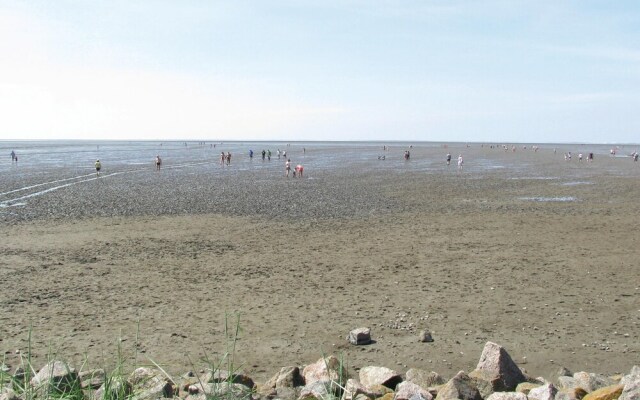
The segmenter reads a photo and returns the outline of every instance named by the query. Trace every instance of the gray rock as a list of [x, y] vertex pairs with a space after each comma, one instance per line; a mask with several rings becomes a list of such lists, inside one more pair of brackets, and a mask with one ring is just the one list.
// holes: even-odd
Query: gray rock
[[200, 381], [208, 383], [221, 383], [225, 382], [241, 384], [246, 386], [252, 389], [255, 385], [254, 381], [248, 376], [241, 372], [237, 372], [230, 374], [226, 371], [219, 371], [221, 370], [213, 371], [209, 370], [200, 376]]
[[563, 376], [573, 376], [573, 374], [569, 369], [565, 367], [562, 367], [558, 370], [557, 375], [558, 377]]
[[352, 344], [357, 345], [363, 345], [370, 344], [371, 342], [370, 328], [359, 328], [352, 330], [349, 334], [346, 339]]
[[574, 376], [559, 376], [558, 379], [558, 385], [561, 390], [567, 389], [571, 389], [577, 387], [577, 383], [575, 378], [572, 377]]
[[358, 395], [365, 394], [368, 392], [367, 388], [362, 384], [356, 380], [352, 379], [348, 379], [345, 385], [344, 392], [343, 390], [342, 400], [354, 400]]
[[419, 332], [418, 340], [421, 342], [433, 342], [434, 340], [432, 337], [431, 332], [427, 330], [424, 330]]
[[45, 397], [50, 397], [53, 395], [58, 395], [67, 394], [73, 391], [77, 391], [80, 387], [80, 383], [77, 372], [62, 361], [51, 361], [40, 370], [30, 381], [31, 386], [35, 388], [37, 393]]
[[535, 388], [531, 389], [528, 394], [530, 400], [536, 399], [534, 400], [553, 400], [558, 392], [558, 389], [552, 384], [546, 384]]
[[573, 374], [573, 378], [575, 379], [576, 386], [581, 388], [588, 392], [591, 392], [603, 387], [610, 386], [616, 384], [616, 381], [611, 378], [599, 374], [584, 372], [578, 372]]
[[281, 368], [279, 372], [274, 375], [271, 379], [263, 385], [274, 389], [287, 387], [291, 388], [293, 387], [304, 386], [304, 378], [300, 373], [300, 369], [294, 366], [290, 366]]
[[93, 369], [95, 370], [84, 371], [79, 374], [79, 378], [81, 385], [82, 389], [88, 389], [95, 390], [99, 388], [104, 384], [105, 380], [105, 371], [102, 369]]
[[384, 367], [368, 366], [361, 369], [359, 373], [360, 382], [367, 387], [371, 387], [375, 385], [383, 385], [392, 389], [394, 389], [402, 380], [401, 375], [397, 372]]
[[618, 400], [640, 400], [640, 369], [638, 366], [634, 366], [632, 369], [630, 374], [624, 376], [620, 383], [624, 385], [623, 391]]
[[327, 381], [346, 382], [346, 371], [339, 360], [334, 356], [330, 356], [328, 357], [319, 359], [316, 363], [306, 366], [303, 370], [302, 375], [304, 378], [305, 384], [308, 385], [316, 381]]
[[189, 396], [196, 396], [203, 395], [207, 398], [224, 399], [234, 400], [247, 399], [247, 400], [251, 398], [251, 389], [245, 385], [237, 383], [232, 383], [228, 381], [216, 383], [200, 383], [189, 386]]
[[0, 391], [0, 400], [21, 400], [19, 396], [11, 389], [5, 387], [4, 389]]
[[527, 396], [523, 393], [515, 392], [495, 392], [486, 398], [486, 400], [528, 400]]
[[106, 379], [102, 386], [93, 394], [93, 398], [98, 400], [107, 399], [123, 399], [127, 398], [131, 395], [132, 391], [132, 387], [130, 383], [124, 379], [120, 377], [112, 377]]
[[581, 400], [588, 393], [584, 389], [580, 388], [574, 388], [570, 389], [563, 389], [557, 392], [556, 397], [555, 395], [555, 400]]
[[435, 372], [428, 372], [424, 370], [412, 368], [408, 370], [405, 374], [405, 380], [416, 384], [426, 389], [435, 386], [443, 384], [447, 382], [440, 375]]
[[301, 391], [298, 399], [312, 399], [323, 400], [333, 398], [336, 390], [335, 384], [330, 381], [317, 381], [305, 386]]
[[395, 393], [394, 400], [433, 400], [433, 396], [427, 390], [416, 384], [411, 382], [402, 382], [397, 385]]
[[468, 375], [477, 380], [478, 387], [483, 397], [488, 397], [492, 392], [505, 391], [513, 391], [519, 383], [527, 381], [527, 379], [503, 347], [492, 342], [486, 342], [478, 364], [475, 370]]
[[129, 377], [128, 381], [132, 388], [133, 400], [154, 400], [163, 397], [169, 398], [173, 397], [176, 392], [176, 389], [173, 383], [163, 372], [154, 369], [141, 367], [133, 371]]
[[475, 381], [468, 375], [464, 371], [460, 371], [439, 390], [437, 396], [437, 400], [482, 400], [481, 394], [477, 388]]

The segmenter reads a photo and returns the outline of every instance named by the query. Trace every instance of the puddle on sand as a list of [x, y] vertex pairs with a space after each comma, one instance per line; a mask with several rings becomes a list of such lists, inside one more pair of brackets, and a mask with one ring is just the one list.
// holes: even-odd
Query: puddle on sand
[[28, 204], [23, 202], [19, 202], [17, 203], [0, 203], [0, 208], [4, 208], [21, 206], [25, 206]]
[[590, 185], [594, 184], [593, 182], [583, 181], [573, 181], [569, 182], [565, 182], [560, 184], [562, 186], [569, 186], [586, 185]]
[[531, 201], [540, 202], [572, 202], [577, 201], [577, 198], [576, 198], [572, 196], [566, 196], [562, 197], [520, 197], [519, 200]]

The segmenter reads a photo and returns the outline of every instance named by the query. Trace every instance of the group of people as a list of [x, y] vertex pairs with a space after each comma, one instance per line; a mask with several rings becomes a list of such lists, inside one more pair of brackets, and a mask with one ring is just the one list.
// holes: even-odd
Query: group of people
[[[293, 172], [293, 178], [297, 177], [302, 178], [303, 176], [304, 167], [300, 164], [297, 164]], [[291, 160], [289, 159], [288, 158], [285, 164], [285, 177], [289, 177], [291, 170]]]
[[229, 166], [231, 162], [231, 153], [229, 152], [226, 153], [223, 151], [220, 156], [220, 165], [225, 165]]

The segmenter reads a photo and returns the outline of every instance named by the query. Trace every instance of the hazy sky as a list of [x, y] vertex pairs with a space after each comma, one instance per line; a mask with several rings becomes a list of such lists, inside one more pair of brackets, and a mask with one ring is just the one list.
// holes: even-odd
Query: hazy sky
[[318, 0], [194, 1], [94, 0], [18, 1], [0, 0], [0, 139], [81, 138], [96, 139], [309, 140], [391, 140], [561, 142], [640, 142], [640, 1], [539, 0], [435, 1]]

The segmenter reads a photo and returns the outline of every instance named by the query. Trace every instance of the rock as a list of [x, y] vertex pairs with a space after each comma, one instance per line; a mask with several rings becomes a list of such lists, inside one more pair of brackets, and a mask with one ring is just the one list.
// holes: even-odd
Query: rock
[[575, 378], [572, 377], [574, 376], [559, 376], [558, 379], [558, 385], [561, 390], [566, 389], [570, 389], [575, 388], [577, 387], [577, 383]]
[[132, 387], [130, 383], [121, 377], [117, 376], [115, 377], [111, 377], [106, 379], [102, 386], [93, 394], [93, 399], [122, 399], [129, 398], [132, 392]]
[[[273, 396], [277, 395], [279, 389], [283, 393], [285, 388], [291, 388], [304, 386], [304, 379], [302, 376], [298, 367], [290, 366], [288, 367], [284, 367], [263, 385], [258, 385], [257, 389], [257, 393], [263, 396]], [[297, 398], [299, 394], [295, 393], [295, 397]]]
[[377, 399], [389, 393], [393, 394], [393, 390], [392, 390], [385, 386], [381, 385], [375, 385], [368, 387], [364, 385], [358, 381], [354, 379], [348, 379], [345, 385], [344, 391], [342, 396], [342, 400], [353, 400], [364, 397], [370, 399]]
[[419, 332], [418, 339], [421, 342], [433, 342], [434, 340], [432, 337], [431, 332], [427, 330], [424, 330]]
[[517, 392], [527, 394], [533, 389], [542, 386], [538, 383], [525, 382], [518, 384], [518, 385], [515, 390]]
[[252, 390], [245, 385], [236, 383], [232, 383], [228, 381], [216, 383], [200, 383], [189, 386], [189, 396], [197, 396], [204, 395], [205, 399], [227, 399], [231, 400], [250, 399]]
[[352, 379], [348, 379], [345, 385], [344, 392], [343, 390], [342, 400], [354, 400], [359, 394], [364, 394], [368, 391], [366, 387], [356, 380]]
[[527, 381], [527, 379], [503, 347], [488, 341], [485, 345], [478, 364], [475, 370], [468, 375], [477, 380], [478, 387], [483, 397], [488, 397], [492, 392], [503, 391], [513, 391], [519, 383]]
[[343, 382], [347, 380], [346, 371], [341, 362], [334, 356], [330, 356], [328, 357], [319, 359], [316, 363], [306, 366], [303, 370], [302, 375], [304, 378], [305, 384], [308, 385], [316, 381], [332, 380], [338, 382]]
[[333, 398], [333, 394], [335, 390], [331, 381], [316, 381], [308, 385], [307, 385], [302, 389], [298, 398], [299, 400], [306, 399], [311, 399], [322, 400], [326, 399]]
[[420, 386], [416, 384], [411, 382], [406, 381], [399, 383], [396, 387], [394, 400], [433, 400], [431, 393], [424, 389]]
[[439, 390], [437, 396], [437, 400], [483, 400], [477, 388], [474, 380], [468, 375], [464, 371], [460, 371]]
[[35, 388], [37, 393], [46, 397], [50, 397], [53, 395], [67, 394], [80, 389], [80, 382], [76, 371], [65, 363], [60, 361], [51, 361], [46, 365], [31, 379], [30, 384]]
[[359, 373], [360, 382], [364, 385], [368, 387], [375, 385], [383, 385], [392, 389], [394, 389], [402, 380], [401, 375], [397, 372], [384, 367], [368, 366], [361, 369]]
[[495, 392], [486, 398], [486, 400], [528, 400], [527, 396], [523, 393], [517, 392]]
[[365, 345], [371, 343], [370, 328], [359, 328], [352, 330], [349, 334], [346, 339], [352, 344], [357, 345]]
[[446, 383], [446, 381], [440, 375], [435, 372], [428, 372], [424, 370], [412, 368], [405, 373], [405, 380], [416, 384], [420, 386], [425, 389]]
[[530, 400], [553, 400], [558, 392], [557, 388], [553, 384], [549, 383], [532, 389], [527, 394]]
[[588, 393], [583, 389], [578, 387], [579, 388], [563, 389], [558, 391], [555, 397], [555, 400], [582, 400], [584, 396]]
[[176, 393], [176, 389], [172, 381], [168, 379], [164, 373], [154, 369], [141, 367], [133, 371], [127, 380], [131, 386], [134, 400], [154, 400], [161, 397], [172, 398]]
[[560, 367], [556, 375], [559, 377], [564, 376], [573, 376], [573, 374], [568, 368], [564, 367]]
[[582, 372], [578, 372], [573, 375], [576, 386], [583, 388], [586, 392], [591, 392], [600, 388], [616, 384], [616, 382], [612, 379], [603, 375], [592, 373]]
[[248, 376], [240, 372], [230, 374], [226, 371], [219, 371], [221, 370], [212, 371], [208, 370], [204, 375], [200, 376], [200, 381], [204, 383], [220, 383], [225, 382], [241, 384], [253, 389], [255, 385], [254, 381]]
[[640, 369], [638, 366], [634, 366], [632, 369], [630, 374], [624, 376], [620, 382], [624, 387], [623, 391], [619, 399], [620, 400], [640, 400]]
[[616, 384], [618, 385], [613, 385], [601, 388], [594, 391], [586, 395], [582, 400], [614, 400], [618, 399], [621, 395], [624, 389], [624, 385]]
[[0, 400], [21, 400], [20, 396], [17, 395], [12, 389], [8, 388], [4, 388], [4, 389], [0, 391]]
[[300, 396], [301, 391], [302, 387], [282, 387], [277, 389], [276, 394], [276, 398], [282, 400], [297, 400]]
[[104, 384], [105, 380], [105, 371], [102, 369], [93, 369], [95, 370], [84, 371], [79, 374], [79, 378], [82, 389], [88, 389], [95, 390], [99, 388]]

